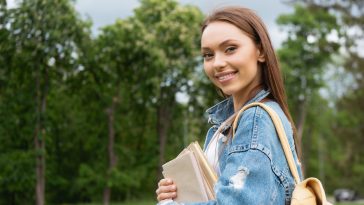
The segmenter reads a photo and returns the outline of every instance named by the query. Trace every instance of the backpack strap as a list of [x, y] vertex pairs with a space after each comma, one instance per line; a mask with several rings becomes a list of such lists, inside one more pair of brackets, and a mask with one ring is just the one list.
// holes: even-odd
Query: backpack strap
[[296, 183], [297, 184], [301, 181], [298, 172], [294, 159], [292, 152], [290, 148], [286, 134], [282, 123], [277, 113], [271, 108], [267, 105], [259, 102], [255, 102], [244, 106], [237, 114], [234, 121], [233, 126], [233, 131], [232, 138], [234, 138], [235, 133], [240, 115], [242, 115], [244, 111], [248, 109], [249, 108], [256, 106], [262, 107], [269, 115], [272, 120], [279, 138], [285, 155], [287, 161], [291, 172], [293, 176]]

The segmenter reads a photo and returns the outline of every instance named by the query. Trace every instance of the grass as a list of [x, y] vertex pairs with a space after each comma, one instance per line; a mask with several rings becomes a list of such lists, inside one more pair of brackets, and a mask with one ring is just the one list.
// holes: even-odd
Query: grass
[[[132, 201], [128, 201], [120, 203], [112, 203], [109, 205], [155, 205], [156, 203], [156, 201], [152, 200], [130, 200]], [[341, 203], [334, 203], [334, 205], [364, 205], [364, 202], [343, 202]], [[76, 204], [79, 205], [102, 205], [102, 203], [89, 203], [87, 204]]]
[[[156, 201], [151, 200], [147, 201], [149, 200], [144, 200], [142, 201], [129, 201], [118, 204], [114, 204], [117, 205], [155, 205], [156, 203]], [[113, 204], [112, 204], [110, 205], [115, 205]]]
[[[156, 201], [152, 200], [132, 200], [130, 201], [123, 202], [117, 203], [110, 203], [110, 205], [155, 205], [156, 203]], [[102, 205], [102, 203], [87, 203], [85, 204], [76, 204], [79, 205]]]
[[[155, 205], [156, 203], [156, 201], [150, 200], [148, 201], [146, 200], [142, 201], [127, 201], [127, 202], [111, 204], [112, 205]], [[334, 203], [334, 205], [364, 205], [364, 202], [343, 202], [341, 203]], [[89, 203], [88, 205], [90, 205]]]

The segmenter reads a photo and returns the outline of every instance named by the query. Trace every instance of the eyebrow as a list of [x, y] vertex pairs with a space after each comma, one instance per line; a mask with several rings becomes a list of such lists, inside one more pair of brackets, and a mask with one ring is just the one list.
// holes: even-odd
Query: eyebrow
[[[233, 39], [228, 39], [226, 40], [225, 40], [218, 45], [218, 47], [222, 47], [227, 44], [231, 43], [238, 40]], [[211, 48], [207, 47], [203, 47], [201, 48], [202, 52], [204, 50], [208, 50]]]

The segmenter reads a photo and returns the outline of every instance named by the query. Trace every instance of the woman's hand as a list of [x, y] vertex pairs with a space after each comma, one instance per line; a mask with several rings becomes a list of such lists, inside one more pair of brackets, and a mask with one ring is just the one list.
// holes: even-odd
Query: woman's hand
[[158, 184], [158, 189], [156, 190], [157, 198], [158, 202], [167, 199], [171, 199], [176, 198], [177, 194], [176, 190], [177, 190], [176, 186], [171, 179], [165, 178], [167, 179], [161, 179]]

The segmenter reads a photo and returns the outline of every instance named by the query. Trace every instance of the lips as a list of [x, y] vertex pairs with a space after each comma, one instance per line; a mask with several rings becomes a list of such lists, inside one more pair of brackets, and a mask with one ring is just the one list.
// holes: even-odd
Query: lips
[[228, 81], [232, 79], [236, 76], [237, 71], [229, 71], [231, 72], [227, 72], [219, 73], [215, 74], [215, 78], [220, 82], [223, 83]]

